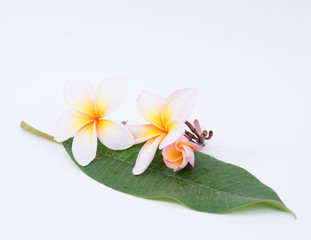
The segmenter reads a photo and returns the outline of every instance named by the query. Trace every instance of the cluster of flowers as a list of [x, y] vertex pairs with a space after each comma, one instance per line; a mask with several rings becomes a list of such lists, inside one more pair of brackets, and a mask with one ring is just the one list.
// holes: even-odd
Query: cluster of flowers
[[[153, 159], [157, 149], [162, 150], [163, 159], [166, 166], [178, 172], [189, 163], [193, 166], [195, 161], [194, 151], [200, 151], [204, 145], [204, 141], [212, 138], [212, 131], [202, 131], [198, 119], [192, 124], [186, 120], [193, 109], [197, 96], [197, 89], [184, 89], [178, 90], [172, 93], [166, 98], [160, 97], [144, 90], [137, 98], [137, 106], [139, 113], [150, 123], [141, 125], [126, 125], [126, 122], [119, 122], [106, 117], [123, 103], [125, 96], [125, 87], [124, 80], [120, 78], [111, 78], [100, 83], [96, 91], [93, 91], [92, 87], [85, 83], [76, 81], [72, 82], [67, 82], [65, 86], [65, 98], [69, 104], [73, 109], [66, 112], [60, 117], [56, 125], [55, 134], [55, 141], [62, 142], [74, 136], [72, 150], [74, 156], [77, 162], [82, 166], [86, 166], [95, 158], [97, 149], [97, 138], [104, 145], [109, 148], [115, 150], [121, 150], [126, 149], [135, 144], [146, 142], [139, 152], [133, 172], [134, 175], [142, 174], [148, 167]], [[185, 125], [189, 127], [189, 131], [185, 130]]]

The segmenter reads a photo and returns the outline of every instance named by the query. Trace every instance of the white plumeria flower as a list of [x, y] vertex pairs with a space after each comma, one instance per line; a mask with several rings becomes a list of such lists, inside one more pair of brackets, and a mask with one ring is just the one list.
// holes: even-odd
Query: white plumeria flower
[[73, 156], [80, 165], [86, 166], [95, 158], [97, 149], [97, 137], [102, 144], [111, 149], [116, 150], [120, 150], [128, 148], [134, 144], [134, 138], [128, 129], [122, 123], [105, 118], [109, 114], [122, 104], [124, 100], [126, 91], [123, 79], [119, 78], [111, 78], [101, 82], [95, 92], [87, 83], [74, 81], [68, 81], [65, 86], [65, 98], [74, 110], [70, 110], [64, 113], [60, 118], [57, 123], [55, 131], [55, 141], [62, 142], [74, 136], [72, 147]]
[[134, 175], [142, 174], [149, 166], [158, 148], [161, 150], [179, 139], [184, 133], [184, 124], [191, 112], [194, 106], [197, 96], [197, 89], [181, 89], [172, 93], [166, 98], [160, 97], [143, 90], [137, 99], [137, 106], [140, 113], [150, 124], [138, 125], [130, 125], [128, 126], [135, 139], [136, 144], [147, 141], [143, 146], [139, 152], [133, 172]]

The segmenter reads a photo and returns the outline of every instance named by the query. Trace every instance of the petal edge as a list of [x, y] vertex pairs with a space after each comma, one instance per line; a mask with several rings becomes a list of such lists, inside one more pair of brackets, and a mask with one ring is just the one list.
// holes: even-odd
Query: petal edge
[[109, 148], [113, 150], [123, 150], [128, 148], [132, 146], [135, 142], [134, 138], [130, 132], [123, 124], [116, 121], [111, 120], [107, 119], [100, 119], [97, 125], [97, 134], [99, 139], [102, 144]]

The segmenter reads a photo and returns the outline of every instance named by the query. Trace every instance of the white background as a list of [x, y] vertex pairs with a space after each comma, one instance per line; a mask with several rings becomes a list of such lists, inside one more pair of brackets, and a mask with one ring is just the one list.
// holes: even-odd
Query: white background
[[[0, 96], [1, 116], [0, 187], [0, 239], [6, 239], [166, 239], [311, 239], [311, 176], [311, 93], [311, 58], [311, 1], [202, 1], [162, 1], [158, 0], [150, 1], [8, 1], [0, 0]], [[242, 166], [276, 191], [288, 207], [296, 213], [297, 221], [288, 213], [273, 209], [253, 207], [229, 214], [212, 214], [197, 212], [177, 204], [143, 199], [118, 192], [96, 182], [85, 175], [74, 165], [61, 146], [36, 137], [20, 129], [19, 122], [24, 120], [44, 131], [52, 134], [57, 117], [69, 107], [63, 97], [63, 85], [66, 80], [77, 79], [87, 80], [95, 86], [106, 76], [122, 75], [127, 79], [128, 93], [125, 104], [113, 116], [121, 120], [128, 119], [133, 123], [143, 123], [136, 110], [135, 100], [141, 89], [147, 89], [164, 96], [177, 89], [187, 87], [198, 87], [200, 96], [191, 118], [198, 117], [208, 129], [214, 130], [215, 135], [204, 151], [223, 161]]]

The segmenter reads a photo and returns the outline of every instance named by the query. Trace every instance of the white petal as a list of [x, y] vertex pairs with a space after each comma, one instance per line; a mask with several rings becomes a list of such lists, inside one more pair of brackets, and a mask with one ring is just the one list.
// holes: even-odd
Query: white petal
[[75, 159], [80, 165], [85, 166], [89, 164], [96, 156], [97, 146], [96, 124], [94, 121], [94, 123], [90, 123], [88, 124], [79, 131], [78, 132], [73, 139], [72, 148], [73, 155]]
[[79, 81], [67, 81], [65, 84], [65, 97], [68, 103], [76, 110], [94, 117], [96, 117], [95, 107], [94, 102], [94, 92], [91, 86], [85, 82]]
[[143, 173], [148, 167], [152, 161], [153, 159], [159, 144], [163, 138], [164, 134], [158, 137], [148, 140], [143, 146], [140, 151], [137, 158], [135, 166], [133, 169], [133, 174], [135, 175], [139, 175]]
[[102, 119], [98, 122], [97, 127], [97, 133], [98, 137], [102, 144], [109, 148], [113, 150], [121, 150], [126, 149], [132, 146], [135, 142], [134, 138], [128, 129], [121, 123], [106, 119]]
[[140, 94], [137, 99], [137, 106], [138, 110], [143, 117], [149, 122], [159, 128], [164, 130], [164, 126], [162, 122], [161, 112], [165, 99], [165, 98], [155, 95], [152, 93], [145, 90], [143, 90]]
[[117, 77], [113, 78], [108, 78], [102, 81], [99, 85], [96, 92], [96, 96], [95, 100], [96, 110], [98, 118], [102, 118], [106, 116], [113, 111], [119, 107], [124, 101], [126, 93], [126, 88], [124, 79], [120, 77]]
[[193, 89], [187, 88], [189, 89], [181, 89], [174, 92], [169, 95], [166, 100], [163, 107], [162, 114], [162, 120], [164, 124], [165, 125], [169, 120], [174, 119], [184, 122], [186, 121], [194, 107], [197, 97], [197, 89]]
[[54, 139], [59, 142], [62, 142], [74, 136], [75, 133], [85, 125], [91, 121], [93, 120], [90, 116], [74, 110], [70, 110], [61, 115], [61, 116], [58, 120], [55, 129], [54, 135]]
[[135, 144], [141, 143], [153, 138], [154, 138], [164, 133], [164, 131], [158, 128], [151, 124], [144, 124], [142, 125], [126, 125], [127, 129], [128, 128], [135, 139]]
[[165, 138], [161, 141], [159, 149], [161, 150], [167, 146], [175, 142], [181, 137], [184, 132], [184, 128], [182, 123], [180, 121], [176, 120], [172, 120], [168, 122], [166, 126], [166, 129], [168, 133]]

